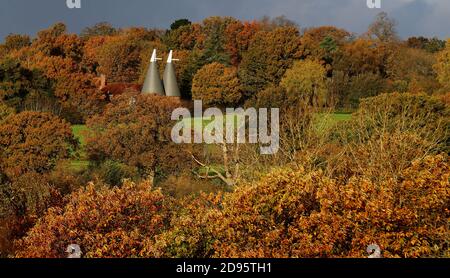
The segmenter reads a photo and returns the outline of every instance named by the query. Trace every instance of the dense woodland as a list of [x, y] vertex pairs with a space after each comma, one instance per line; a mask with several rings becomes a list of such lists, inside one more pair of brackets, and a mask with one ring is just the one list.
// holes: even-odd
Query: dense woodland
[[[384, 257], [450, 257], [449, 113], [450, 97], [450, 41], [424, 37], [398, 38], [395, 20], [381, 12], [363, 35], [330, 26], [302, 28], [284, 17], [244, 21], [228, 17], [209, 17], [196, 24], [184, 19], [175, 21], [167, 31], [137, 27], [118, 29], [105, 22], [85, 29], [79, 34], [69, 34], [64, 23], [58, 23], [32, 37], [11, 33], [0, 46], [0, 257], [65, 257], [66, 245], [79, 244], [86, 258], [111, 257], [201, 258], [222, 257], [367, 257], [366, 246], [375, 243], [380, 246]], [[174, 108], [191, 106], [192, 99], [201, 99], [205, 105], [217, 107], [280, 107], [280, 151], [274, 155], [260, 155], [258, 145], [245, 144], [203, 145], [177, 145], [170, 140], [171, 114]], [[163, 59], [173, 50], [182, 99], [141, 94], [140, 90], [154, 47]]]

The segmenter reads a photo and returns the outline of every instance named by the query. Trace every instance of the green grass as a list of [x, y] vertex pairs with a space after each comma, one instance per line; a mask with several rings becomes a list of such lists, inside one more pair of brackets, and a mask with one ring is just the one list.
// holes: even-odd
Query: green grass
[[346, 121], [351, 119], [352, 118], [352, 114], [348, 113], [336, 113], [332, 114], [332, 119], [337, 122], [342, 121]]
[[[183, 123], [188, 124], [191, 122], [191, 126], [192, 128], [196, 128], [197, 126], [201, 126], [202, 128], [202, 129], [212, 122], [214, 118], [210, 117], [208, 118], [191, 118], [183, 119]], [[234, 119], [236, 125], [237, 121], [237, 116], [235, 115], [226, 115], [224, 121], [232, 120]]]
[[332, 127], [338, 123], [343, 121], [347, 121], [351, 119], [352, 118], [352, 114], [346, 113], [332, 113], [330, 114], [324, 113], [322, 114], [317, 114], [316, 122], [317, 128], [321, 129], [322, 128], [328, 128]]
[[79, 141], [80, 145], [79, 144], [79, 149], [74, 155], [75, 159], [70, 162], [70, 169], [74, 170], [75, 171], [81, 171], [86, 169], [89, 165], [89, 160], [87, 159], [87, 155], [85, 151], [86, 140], [85, 135], [86, 137], [86, 133], [89, 129], [84, 125], [73, 125], [72, 127], [72, 131], [74, 135], [75, 138]]
[[[76, 139], [78, 139], [80, 143], [80, 148], [77, 153], [73, 154], [76, 158], [70, 162], [70, 168], [76, 171], [81, 171], [85, 169], [89, 166], [89, 162], [85, 151], [86, 141], [86, 133], [90, 130], [84, 125], [73, 125], [72, 128], [73, 133]], [[351, 119], [352, 115], [348, 113], [334, 113], [332, 114], [318, 114], [318, 125], [330, 126], [342, 121], [346, 121]], [[196, 125], [200, 125], [203, 128], [212, 122], [212, 118], [191, 118], [182, 120], [187, 123], [191, 122], [193, 129]], [[230, 119], [230, 118], [234, 119], [236, 124], [237, 119], [236, 115], [227, 115], [226, 121]], [[220, 169], [220, 167], [217, 168]]]
[[72, 127], [72, 131], [76, 139], [78, 139], [82, 147], [84, 147], [86, 143], [85, 138], [85, 134], [89, 129], [84, 125], [73, 125]]

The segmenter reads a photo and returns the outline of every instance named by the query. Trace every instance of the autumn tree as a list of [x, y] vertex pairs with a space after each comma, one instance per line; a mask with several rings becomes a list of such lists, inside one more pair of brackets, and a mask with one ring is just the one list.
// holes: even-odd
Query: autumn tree
[[2, 45], [8, 53], [9, 52], [13, 50], [18, 50], [20, 49], [31, 45], [31, 41], [30, 37], [26, 35], [15, 34], [11, 34], [7, 36], [6, 35], [5, 41]]
[[105, 36], [110, 36], [114, 35], [118, 32], [117, 31], [110, 23], [106, 22], [101, 22], [89, 27], [87, 27], [82, 30], [80, 34], [80, 37], [84, 39], [88, 39], [92, 37]]
[[306, 58], [310, 57], [312, 59], [322, 60], [328, 63], [332, 63], [332, 54], [339, 48], [346, 43], [350, 36], [350, 33], [345, 30], [341, 29], [331, 26], [321, 26], [323, 27], [311, 28], [306, 30], [302, 36], [301, 41], [302, 56]]
[[199, 44], [196, 46], [203, 50], [201, 58], [201, 65], [216, 62], [228, 65], [230, 64], [230, 57], [226, 50], [226, 31], [229, 25], [235, 23], [237, 20], [231, 17], [210, 17], [203, 20], [202, 25], [202, 31], [205, 37], [204, 43], [201, 45]]
[[72, 151], [77, 145], [72, 133], [70, 126], [63, 120], [49, 113], [33, 112], [24, 112], [8, 117], [0, 126], [0, 151], [1, 170], [9, 177], [19, 176], [25, 173], [30, 172], [44, 173], [50, 171], [56, 164], [58, 160], [65, 159], [69, 157]]
[[294, 59], [300, 58], [300, 37], [297, 28], [291, 27], [278, 28], [272, 31], [261, 31], [257, 33], [251, 42], [248, 50], [243, 56], [242, 62], [239, 69], [239, 76], [242, 83], [245, 94], [250, 96], [255, 94], [270, 84], [277, 84], [283, 76], [286, 70], [292, 66]]
[[334, 55], [333, 70], [338, 70], [346, 72], [350, 76], [358, 75], [358, 74], [370, 72], [376, 74], [380, 74], [384, 77], [386, 74], [386, 61], [391, 53], [391, 51], [386, 44], [377, 43], [371, 40], [362, 39], [358, 39], [345, 45]]
[[258, 182], [238, 187], [236, 192], [225, 197], [222, 206], [221, 217], [214, 217], [220, 220], [211, 224], [211, 228], [216, 237], [214, 243], [215, 257], [276, 258], [349, 257], [367, 257], [366, 249], [369, 244], [377, 243], [381, 248], [384, 257], [433, 257], [449, 256], [446, 247], [446, 226], [447, 218], [446, 207], [449, 201], [448, 186], [449, 167], [447, 158], [443, 156], [431, 156], [416, 161], [407, 169], [403, 170], [401, 179], [395, 181], [391, 180], [381, 183], [373, 183], [361, 177], [356, 177], [345, 184], [328, 178], [321, 172], [308, 172], [290, 169], [276, 170], [264, 177]]
[[287, 90], [289, 99], [293, 102], [302, 101], [314, 106], [320, 106], [326, 103], [327, 94], [326, 81], [326, 70], [320, 63], [309, 60], [305, 60], [303, 61], [296, 61], [291, 68], [287, 70], [280, 84]]
[[406, 168], [410, 166], [412, 161], [420, 159], [429, 154], [438, 154], [442, 152], [448, 152], [449, 132], [449, 107], [439, 99], [425, 94], [397, 93], [389, 93], [361, 100], [359, 108], [353, 115], [351, 120], [340, 125], [332, 135], [341, 148], [341, 156], [333, 158], [327, 158], [327, 162], [332, 175], [347, 179], [354, 175], [365, 176], [376, 182], [385, 181], [391, 179], [396, 180]]
[[418, 36], [420, 37], [411, 37], [407, 39], [407, 46], [411, 48], [421, 49], [426, 51], [430, 53], [435, 53], [440, 51], [444, 49], [446, 45], [446, 41], [444, 40], [440, 40], [439, 38], [435, 37], [430, 39], [422, 36]]
[[65, 250], [68, 245], [74, 243], [79, 244], [83, 252], [83, 257], [90, 258], [122, 258], [141, 257], [149, 252], [148, 248], [152, 248], [155, 236], [165, 229], [170, 211], [169, 203], [159, 190], [152, 189], [150, 184], [145, 183], [137, 184], [127, 182], [121, 187], [111, 188], [90, 184], [85, 188], [73, 193], [67, 205], [62, 208], [51, 208], [42, 219], [28, 234], [25, 238], [16, 242], [16, 257], [55, 258], [61, 258], [66, 257]]
[[1, 237], [0, 244], [0, 253], [2, 256], [13, 255], [13, 242], [18, 239], [24, 236], [26, 233], [46, 211], [49, 207], [61, 205], [62, 198], [58, 191], [49, 183], [45, 175], [30, 172], [15, 178], [14, 180], [5, 182], [0, 185], [0, 223], [2, 223], [0, 230]]
[[195, 75], [193, 80], [192, 95], [193, 99], [202, 100], [205, 105], [218, 105], [222, 106], [238, 104], [242, 96], [240, 84], [237, 74], [237, 69], [231, 67], [227, 67], [218, 63], [212, 63], [201, 68]]
[[177, 28], [178, 29], [171, 30], [164, 35], [163, 40], [167, 48], [177, 50], [192, 50], [199, 44], [203, 44], [205, 37], [202, 31], [202, 25], [198, 23], [194, 23], [189, 25], [183, 25]]
[[53, 81], [53, 92], [60, 106], [60, 111], [56, 114], [60, 114], [65, 118], [73, 122], [82, 122], [85, 117], [101, 108], [104, 97], [101, 92], [96, 90], [95, 79], [95, 73], [83, 63], [84, 49], [84, 41], [74, 34], [67, 34], [65, 24], [57, 24], [45, 30], [39, 32], [37, 37], [33, 42], [31, 46], [15, 54], [16, 58], [20, 60], [23, 66], [30, 70], [39, 69], [45, 77]]
[[73, 34], [68, 34], [66, 25], [62, 23], [58, 23], [45, 30], [38, 32], [37, 38], [33, 42], [33, 47], [46, 56], [55, 56], [65, 58], [69, 58], [77, 62], [81, 61], [82, 56], [82, 52], [83, 42], [79, 39], [77, 35]]
[[179, 172], [187, 167], [191, 161], [189, 153], [185, 150], [183, 145], [177, 145], [171, 141], [171, 130], [174, 123], [171, 119], [171, 115], [174, 109], [181, 106], [178, 99], [167, 97], [129, 93], [114, 98], [103, 113], [90, 119], [87, 124], [92, 131], [87, 140], [87, 150], [90, 160], [98, 163], [108, 160], [114, 160], [138, 168], [142, 176], [146, 178], [161, 177]]
[[138, 79], [141, 60], [140, 55], [141, 55], [142, 45], [137, 41], [132, 41], [128, 38], [123, 36], [118, 36], [113, 38], [105, 44], [103, 46], [98, 56], [99, 64], [99, 72], [104, 73], [111, 82], [128, 82], [130, 83]]
[[34, 70], [30, 70], [22, 66], [20, 62], [12, 59], [6, 59], [0, 63], [0, 101], [9, 106], [19, 111], [24, 110], [46, 111], [57, 112], [58, 106], [55, 102], [55, 98], [51, 81], [44, 76], [42, 72], [36, 69]]
[[446, 48], [441, 52], [438, 55], [438, 60], [434, 68], [437, 74], [438, 81], [439, 81], [445, 90], [450, 90], [450, 39], [449, 41], [448, 39]]
[[375, 20], [369, 27], [367, 34], [370, 38], [376, 39], [382, 42], [392, 42], [397, 40], [398, 38], [396, 27], [398, 23], [394, 19], [390, 18], [386, 12], [382, 12], [377, 15]]
[[413, 92], [420, 92], [433, 93], [439, 89], [439, 83], [437, 79], [436, 73], [433, 68], [436, 62], [435, 55], [425, 50], [415, 48], [397, 47], [389, 57], [386, 62], [387, 75], [393, 87], [393, 90], [402, 92], [406, 91]]
[[228, 25], [225, 31], [226, 40], [226, 44], [225, 48], [227, 52], [230, 56], [230, 60], [232, 65], [237, 67], [241, 63], [243, 54], [248, 50], [250, 43], [256, 33], [262, 28], [260, 23], [256, 21], [247, 22], [235, 21]]

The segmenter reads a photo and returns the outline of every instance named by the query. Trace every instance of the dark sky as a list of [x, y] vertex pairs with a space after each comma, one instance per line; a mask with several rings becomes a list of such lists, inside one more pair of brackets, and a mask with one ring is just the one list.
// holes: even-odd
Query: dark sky
[[103, 21], [108, 21], [117, 27], [138, 26], [164, 28], [168, 28], [171, 22], [179, 18], [187, 18], [195, 22], [212, 15], [232, 16], [241, 19], [258, 19], [265, 15], [275, 17], [283, 14], [303, 27], [326, 25], [333, 25], [345, 28], [350, 31], [360, 33], [364, 32], [376, 14], [382, 10], [387, 11], [391, 17], [395, 18], [399, 24], [398, 29], [401, 36], [405, 38], [412, 35], [437, 36], [441, 38], [450, 38], [450, 0], [382, 0], [382, 9], [369, 9], [366, 4], [366, 0], [81, 0], [82, 9], [67, 9], [66, 0], [0, 0], [0, 41], [9, 33], [24, 33], [34, 35], [37, 31], [45, 28], [57, 22], [63, 22], [67, 24], [71, 32], [78, 32], [85, 27]]

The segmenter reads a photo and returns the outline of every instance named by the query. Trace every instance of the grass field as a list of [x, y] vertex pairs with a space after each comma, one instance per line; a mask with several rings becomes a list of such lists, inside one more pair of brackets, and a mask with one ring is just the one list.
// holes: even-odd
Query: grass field
[[88, 128], [84, 125], [73, 125], [72, 127], [72, 131], [75, 137], [76, 138], [78, 139], [82, 147], [83, 146], [84, 146], [86, 142], [85, 141], [85, 137], [84, 133], [88, 131]]
[[[78, 139], [80, 143], [80, 147], [79, 151], [75, 155], [75, 159], [72, 160], [70, 164], [71, 169], [78, 171], [84, 170], [89, 166], [89, 162], [85, 150], [86, 141], [85, 136], [89, 129], [84, 125], [73, 125], [72, 129], [74, 136]], [[351, 114], [345, 113], [336, 113], [332, 114], [319, 114], [318, 121], [327, 121], [320, 123], [326, 125], [333, 125], [339, 122], [349, 120], [352, 118]], [[210, 118], [203, 118], [203, 122], [201, 123], [202, 118], [192, 118], [190, 119], [186, 119], [183, 121], [191, 121], [192, 127], [200, 124], [204, 127], [213, 120]], [[236, 115], [228, 115], [227, 121], [231, 117], [236, 120]]]
[[331, 114], [331, 118], [335, 121], [337, 122], [342, 121], [350, 120], [352, 118], [352, 114], [350, 113], [333, 113], [335, 114]]
[[[327, 121], [326, 125], [332, 125], [342, 121], [350, 120], [352, 116], [350, 113], [335, 113], [331, 114], [318, 114], [318, 121], [323, 121], [321, 120]], [[191, 121], [191, 126], [194, 127], [197, 125], [200, 125], [204, 127], [212, 121], [212, 118], [193, 118], [189, 119], [186, 119], [182, 120], [186, 123], [190, 123], [188, 122]], [[233, 120], [234, 117], [234, 119], [236, 124], [237, 118], [235, 115], [227, 115], [225, 120]], [[203, 123], [199, 122], [203, 121]]]
[[73, 159], [70, 163], [70, 168], [76, 171], [81, 171], [87, 168], [89, 164], [85, 150], [86, 139], [85, 138], [85, 134], [88, 130], [88, 128], [84, 125], [73, 125], [72, 127], [72, 131], [75, 137], [80, 143], [80, 147], [77, 153], [75, 153], [75, 159]]

